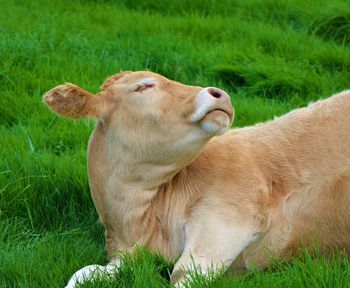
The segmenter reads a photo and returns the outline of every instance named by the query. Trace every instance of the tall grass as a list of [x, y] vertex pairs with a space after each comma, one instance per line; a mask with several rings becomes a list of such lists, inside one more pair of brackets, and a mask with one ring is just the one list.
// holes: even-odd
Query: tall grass
[[[350, 6], [347, 0], [302, 1], [254, 0], [192, 1], [179, 0], [169, 1], [131, 0], [109, 1], [54, 1], [0, 0], [0, 284], [4, 287], [62, 287], [72, 273], [82, 266], [94, 263], [105, 263], [103, 229], [97, 221], [97, 216], [90, 197], [86, 172], [86, 144], [94, 122], [83, 120], [72, 122], [54, 115], [40, 102], [44, 92], [61, 83], [71, 82], [95, 93], [106, 77], [121, 70], [151, 70], [187, 84], [222, 87], [230, 93], [236, 112], [235, 126], [244, 126], [267, 120], [314, 100], [326, 97], [336, 92], [350, 87]], [[330, 260], [319, 258], [296, 259], [291, 265], [285, 264], [270, 271], [258, 272], [240, 277], [228, 276], [213, 280], [212, 287], [282, 287], [347, 287], [350, 279], [348, 259], [339, 255]], [[115, 279], [101, 280], [98, 287], [152, 287], [169, 286], [167, 280], [171, 265], [155, 255], [143, 251], [134, 259], [129, 259]], [[207, 280], [197, 277], [199, 288], [208, 285]]]

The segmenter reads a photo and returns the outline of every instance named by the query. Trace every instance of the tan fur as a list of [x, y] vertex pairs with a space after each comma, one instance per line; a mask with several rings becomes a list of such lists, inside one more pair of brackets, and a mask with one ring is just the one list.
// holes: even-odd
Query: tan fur
[[[330, 98], [293, 111], [284, 116], [257, 126], [232, 130], [220, 136], [203, 132], [198, 123], [189, 123], [189, 117], [194, 113], [196, 97], [203, 88], [183, 85], [151, 72], [128, 72], [108, 79], [103, 89], [96, 98], [85, 92], [87, 99], [100, 99], [95, 104], [99, 109], [92, 108], [86, 109], [99, 112], [81, 112], [81, 116], [92, 115], [98, 118], [98, 122], [89, 142], [89, 178], [92, 195], [101, 221], [106, 229], [107, 250], [112, 262], [118, 258], [119, 251], [131, 251], [138, 243], [160, 253], [172, 261], [180, 257], [175, 266], [171, 281], [180, 283], [185, 280], [187, 270], [196, 265], [205, 273], [210, 269], [249, 268], [254, 264], [265, 268], [269, 263], [269, 257], [290, 257], [302, 246], [311, 247], [316, 242], [325, 252], [340, 249], [350, 251], [350, 92], [346, 91]], [[53, 88], [46, 97], [48, 105], [56, 112], [69, 116], [76, 116], [81, 108], [68, 107], [72, 102], [65, 103]], [[155, 87], [138, 92], [135, 85], [147, 76], [156, 79]]]
[[58, 86], [53, 89], [49, 91], [45, 94], [44, 102], [48, 104], [54, 111], [62, 115], [69, 117], [76, 118], [89, 116], [92, 117], [97, 117], [100, 113], [100, 108], [98, 104], [97, 100], [93, 95], [86, 91], [75, 85], [70, 83], [66, 83], [66, 84]]

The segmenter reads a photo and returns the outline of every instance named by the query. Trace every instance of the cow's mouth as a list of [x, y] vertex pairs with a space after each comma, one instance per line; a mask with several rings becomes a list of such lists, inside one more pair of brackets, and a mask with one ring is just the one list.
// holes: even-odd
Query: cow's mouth
[[225, 109], [218, 108], [216, 109], [210, 110], [209, 112], [205, 114], [205, 116], [201, 119], [200, 124], [203, 130], [204, 130], [208, 133], [213, 134], [223, 134], [226, 130], [230, 128], [230, 126], [233, 116], [233, 111], [228, 111]]
[[229, 118], [231, 122], [232, 118], [233, 118], [233, 113], [234, 112], [230, 111], [224, 109], [219, 108], [211, 110], [202, 118], [204, 118], [208, 115], [212, 113], [218, 114], [218, 115], [222, 113], [226, 114]]

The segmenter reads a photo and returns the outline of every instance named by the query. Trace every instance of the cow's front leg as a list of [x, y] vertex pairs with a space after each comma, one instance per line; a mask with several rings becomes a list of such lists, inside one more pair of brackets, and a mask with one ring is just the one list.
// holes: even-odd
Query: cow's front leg
[[257, 238], [259, 231], [253, 224], [246, 221], [237, 222], [231, 219], [232, 223], [213, 214], [209, 215], [208, 214], [199, 221], [191, 221], [186, 227], [186, 241], [183, 253], [175, 265], [171, 278], [172, 283], [177, 287], [183, 287], [184, 282], [190, 279], [190, 271], [196, 271], [206, 276], [209, 272], [220, 273], [226, 271], [240, 253]]

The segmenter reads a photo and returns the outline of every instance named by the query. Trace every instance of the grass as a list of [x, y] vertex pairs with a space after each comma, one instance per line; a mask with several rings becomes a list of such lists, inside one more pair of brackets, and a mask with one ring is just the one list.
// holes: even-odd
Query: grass
[[[148, 69], [187, 84], [222, 87], [230, 93], [236, 112], [235, 126], [244, 126], [267, 120], [318, 99], [350, 87], [350, 7], [347, 0], [306, 1], [302, 0], [280, 1], [276, 0], [168, 1], [134, 0], [106, 1], [52, 1], [0, 0], [0, 287], [63, 287], [72, 273], [85, 265], [105, 262], [103, 231], [91, 200], [86, 176], [86, 144], [94, 122], [81, 120], [73, 122], [53, 115], [41, 102], [42, 93], [61, 83], [71, 82], [95, 93], [106, 77], [121, 70], [137, 70]], [[277, 263], [271, 270], [239, 276], [229, 275], [210, 280], [195, 276], [196, 287], [350, 287], [349, 258], [339, 254], [328, 260], [321, 255], [315, 259], [306, 254], [290, 263]], [[141, 250], [134, 258], [126, 258], [124, 268], [112, 279], [102, 279], [96, 283], [86, 283], [83, 287], [167, 287], [172, 263], [166, 263], [161, 257]]]

